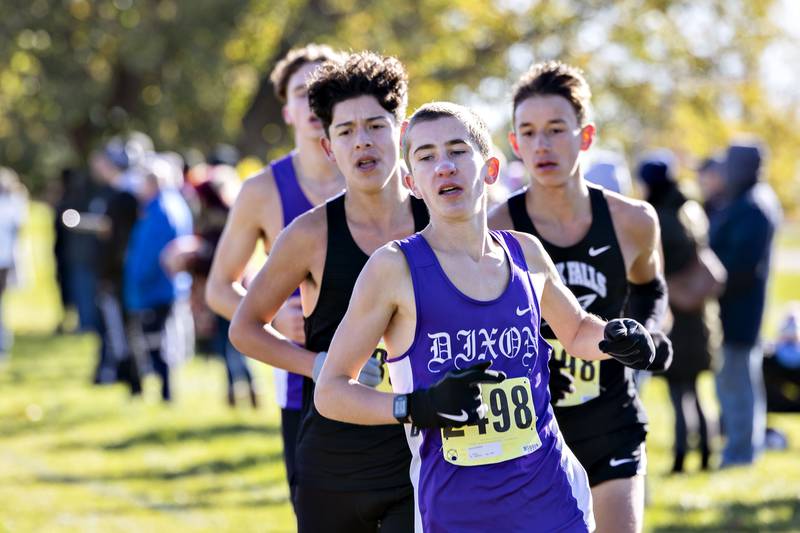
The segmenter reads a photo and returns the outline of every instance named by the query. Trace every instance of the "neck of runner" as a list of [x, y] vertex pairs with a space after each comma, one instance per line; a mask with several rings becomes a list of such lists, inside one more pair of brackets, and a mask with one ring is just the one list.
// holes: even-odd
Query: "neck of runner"
[[550, 187], [539, 184], [535, 179], [531, 180], [531, 185], [526, 195], [526, 206], [529, 213], [534, 213], [536, 218], [549, 220], [564, 224], [574, 221], [579, 216], [591, 211], [591, 205], [588, 188], [584, 178], [577, 173], [562, 185]]
[[404, 222], [410, 214], [410, 207], [407, 201], [410, 195], [408, 189], [402, 184], [399, 169], [391, 178], [385, 187], [375, 190], [364, 190], [352, 187], [347, 189], [345, 199], [345, 209], [348, 222], [355, 226], [364, 226], [376, 228], [382, 231], [390, 232]]
[[423, 233], [431, 247], [442, 252], [452, 252], [459, 251], [464, 252], [477, 263], [483, 257], [491, 252], [486, 210], [483, 209], [468, 219], [456, 221], [436, 220], [433, 216], [428, 228]]

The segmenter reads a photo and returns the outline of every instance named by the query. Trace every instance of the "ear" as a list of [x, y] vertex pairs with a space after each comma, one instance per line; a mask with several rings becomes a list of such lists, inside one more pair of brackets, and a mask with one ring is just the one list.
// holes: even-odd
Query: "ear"
[[511, 146], [513, 152], [518, 158], [522, 159], [522, 158], [519, 152], [519, 148], [517, 140], [516, 134], [513, 130], [508, 132], [508, 139]]
[[406, 187], [411, 191], [412, 195], [419, 199], [422, 198], [418, 190], [417, 190], [415, 182], [412, 174], [408, 173], [404, 173], [403, 178], [403, 182]]
[[596, 131], [595, 124], [589, 123], [582, 128], [580, 133], [581, 139], [581, 151], [585, 151], [589, 149], [593, 142], [595, 137]]
[[283, 105], [281, 109], [282, 118], [287, 125], [292, 125], [292, 122], [291, 117], [289, 114], [288, 109], [286, 105]]
[[484, 179], [485, 183], [490, 185], [496, 182], [499, 178], [500, 162], [496, 157], [491, 157], [485, 162], [486, 173]]
[[335, 157], [332, 151], [331, 146], [330, 140], [327, 135], [323, 135], [320, 139], [320, 144], [327, 157], [330, 161], [335, 163], [336, 161]]

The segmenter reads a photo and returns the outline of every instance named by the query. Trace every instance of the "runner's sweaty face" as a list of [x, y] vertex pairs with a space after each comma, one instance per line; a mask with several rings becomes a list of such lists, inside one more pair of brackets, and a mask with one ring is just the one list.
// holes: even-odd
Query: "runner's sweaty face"
[[578, 175], [580, 152], [588, 149], [591, 145], [594, 133], [594, 126], [590, 124], [580, 127], [575, 110], [567, 99], [558, 95], [536, 95], [523, 100], [517, 107], [514, 114], [514, 129], [509, 135], [509, 140], [516, 155], [521, 158], [532, 179], [542, 186], [549, 187], [563, 186], [574, 176]]
[[385, 188], [396, 172], [399, 161], [399, 142], [400, 128], [393, 114], [382, 107], [374, 96], [364, 95], [334, 104], [328, 138], [322, 138], [323, 146], [328, 154], [336, 163], [345, 178], [347, 188], [374, 192]]
[[314, 71], [321, 64], [318, 62], [304, 64], [289, 78], [286, 91], [287, 101], [283, 109], [283, 116], [286, 123], [294, 127], [296, 134], [303, 138], [318, 139], [322, 137], [324, 133], [321, 122], [313, 113], [309, 104], [306, 82]]
[[443, 117], [415, 123], [407, 133], [407, 138], [412, 188], [425, 202], [432, 216], [457, 220], [470, 218], [486, 207], [485, 186], [496, 181], [499, 164], [495, 157], [485, 161], [464, 125], [455, 117]]

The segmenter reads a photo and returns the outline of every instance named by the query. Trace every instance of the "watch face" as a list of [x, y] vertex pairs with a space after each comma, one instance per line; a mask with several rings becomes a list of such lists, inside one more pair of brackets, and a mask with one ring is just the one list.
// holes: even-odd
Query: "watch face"
[[404, 419], [407, 415], [407, 400], [406, 396], [399, 396], [395, 398], [393, 406], [394, 414], [395, 418]]

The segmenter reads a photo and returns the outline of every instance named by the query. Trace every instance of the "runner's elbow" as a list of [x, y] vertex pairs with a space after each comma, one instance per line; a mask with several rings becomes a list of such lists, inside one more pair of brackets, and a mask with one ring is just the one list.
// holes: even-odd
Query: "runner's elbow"
[[247, 337], [248, 339], [246, 321], [237, 313], [235, 313], [230, 323], [228, 334], [231, 343], [240, 353], [247, 355]]
[[317, 410], [321, 415], [329, 419], [338, 420], [334, 403], [335, 396], [331, 390], [330, 380], [323, 378], [316, 383], [314, 394], [314, 403]]

